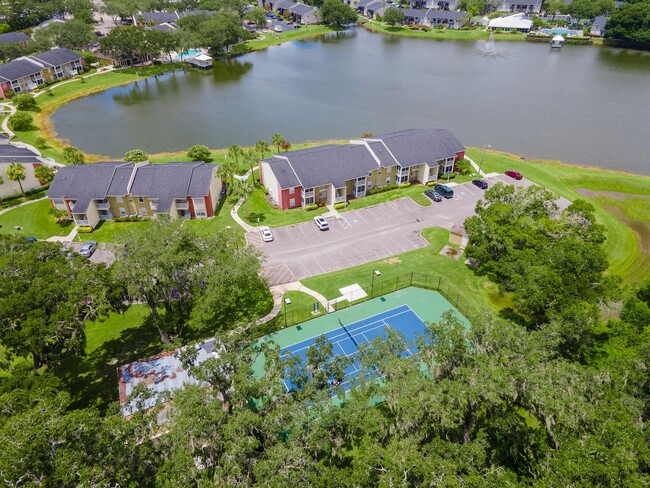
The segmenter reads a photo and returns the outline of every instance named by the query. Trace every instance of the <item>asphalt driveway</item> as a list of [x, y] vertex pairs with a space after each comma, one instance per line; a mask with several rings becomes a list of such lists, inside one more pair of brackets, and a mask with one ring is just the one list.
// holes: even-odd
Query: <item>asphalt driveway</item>
[[[340, 218], [331, 217], [327, 219], [330, 227], [330, 231], [320, 231], [312, 221], [273, 229], [274, 238], [273, 242], [263, 242], [258, 231], [250, 232], [246, 236], [248, 242], [262, 251], [266, 257], [263, 266], [263, 272], [272, 286], [355, 266], [427, 246], [428, 242], [419, 235], [423, 229], [434, 227], [450, 228], [456, 225], [462, 225], [465, 219], [472, 215], [477, 201], [482, 198], [484, 191], [469, 183], [454, 186], [454, 199], [433, 202], [430, 207], [421, 207], [410, 198], [406, 198], [340, 214]], [[525, 179], [518, 181], [503, 175], [486, 178], [490, 186], [498, 182], [527, 187], [535, 184]], [[568, 200], [562, 200], [561, 207], [569, 204]]]

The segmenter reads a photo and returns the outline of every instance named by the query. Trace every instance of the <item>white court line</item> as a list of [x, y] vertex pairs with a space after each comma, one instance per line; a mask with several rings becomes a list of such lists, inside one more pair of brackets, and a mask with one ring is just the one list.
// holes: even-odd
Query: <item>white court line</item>
[[355, 211], [356, 216], [361, 219], [364, 223], [368, 224], [368, 223], [361, 215], [359, 211]]

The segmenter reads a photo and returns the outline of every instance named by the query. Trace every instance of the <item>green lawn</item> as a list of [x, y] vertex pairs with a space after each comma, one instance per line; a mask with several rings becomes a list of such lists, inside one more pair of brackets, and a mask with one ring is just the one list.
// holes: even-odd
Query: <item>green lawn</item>
[[[312, 310], [313, 304], [317, 302], [315, 298], [306, 293], [298, 291], [288, 291], [283, 296], [283, 307], [275, 318], [268, 322], [259, 326], [255, 327], [254, 332], [255, 337], [260, 337], [292, 325], [303, 322], [324, 314], [323, 308], [319, 305], [319, 314], [312, 314]], [[290, 304], [286, 305], [284, 301], [287, 298], [291, 300]]]
[[263, 33], [256, 39], [247, 41], [241, 51], [244, 52], [260, 50], [276, 45], [291, 41], [322, 35], [336, 31], [330, 27], [321, 25], [310, 25], [303, 26], [299, 29], [278, 33]]
[[248, 199], [248, 219], [246, 213], [246, 204], [242, 205], [237, 214], [245, 221], [255, 226], [262, 225], [276, 227], [294, 224], [311, 220], [316, 216], [324, 213], [329, 210], [325, 207], [311, 211], [307, 211], [301, 208], [284, 210], [271, 207], [267, 199], [266, 195], [258, 185]]
[[[329, 299], [341, 296], [338, 289], [357, 283], [369, 294], [374, 289], [374, 296], [383, 291], [392, 291], [397, 281], [401, 284], [410, 279], [410, 273], [426, 274], [430, 277], [440, 277], [444, 278], [443, 292], [450, 292], [453, 298], [460, 295], [462, 305], [468, 304], [478, 311], [487, 310], [495, 312], [508, 305], [507, 299], [499, 296], [497, 286], [485, 277], [476, 275], [471, 268], [463, 263], [463, 255], [458, 261], [438, 254], [448, 242], [450, 232], [445, 229], [434, 228], [423, 230], [422, 235], [430, 242], [430, 246], [344, 270], [308, 278], [300, 281], [306, 286], [319, 292]], [[381, 272], [380, 276], [373, 279], [375, 269]]]
[[150, 221], [132, 222], [123, 222], [101, 221], [92, 233], [85, 234], [79, 234], [81, 240], [85, 241], [90, 240], [94, 240], [101, 243], [114, 243], [119, 241], [120, 234], [132, 229], [142, 229], [149, 225]]
[[85, 329], [87, 341], [85, 351], [86, 355], [82, 357], [77, 356], [68, 358], [54, 371], [67, 385], [69, 391], [73, 392], [76, 406], [83, 407], [94, 405], [103, 409], [119, 399], [116, 368], [120, 365], [163, 352], [164, 347], [155, 328], [147, 323], [149, 312], [145, 305], [134, 305], [124, 314], [112, 314], [103, 321], [88, 322]]
[[427, 206], [431, 205], [431, 200], [424, 195], [424, 191], [429, 188], [424, 185], [417, 184], [406, 188], [399, 188], [392, 190], [367, 196], [357, 199], [350, 200], [348, 206], [344, 209], [338, 210], [341, 212], [356, 210], [370, 206], [407, 197], [411, 197], [415, 202], [422, 206]]
[[[0, 224], [2, 228], [0, 232], [17, 234], [27, 236], [32, 236], [42, 240], [52, 236], [64, 236], [70, 233], [73, 227], [70, 221], [63, 225], [57, 224], [54, 219], [48, 213], [51, 206], [49, 200], [45, 199], [12, 209], [0, 216]], [[14, 230], [14, 226], [19, 226], [23, 229], [19, 231]]]
[[[378, 32], [386, 34], [417, 38], [422, 38], [440, 40], [453, 40], [468, 41], [487, 40], [491, 33], [481, 29], [469, 30], [447, 29], [432, 29], [427, 32], [416, 30], [412, 30], [405, 26], [390, 26], [382, 22], [372, 20], [368, 20], [361, 25], [372, 32]], [[520, 33], [495, 33], [493, 37], [495, 41], [524, 41], [526, 34]]]
[[[650, 177], [601, 169], [582, 167], [549, 161], [525, 161], [505, 153], [485, 151], [483, 168], [487, 172], [502, 172], [508, 169], [518, 170], [527, 178], [571, 200], [582, 198], [596, 205], [598, 219], [606, 227], [607, 237], [605, 248], [608, 253], [611, 271], [620, 275], [628, 282], [637, 282], [650, 274]], [[597, 193], [589, 196], [576, 190], [584, 189], [594, 192], [617, 192], [621, 194], [615, 198]], [[467, 154], [476, 161], [481, 158], [481, 148], [468, 148]]]

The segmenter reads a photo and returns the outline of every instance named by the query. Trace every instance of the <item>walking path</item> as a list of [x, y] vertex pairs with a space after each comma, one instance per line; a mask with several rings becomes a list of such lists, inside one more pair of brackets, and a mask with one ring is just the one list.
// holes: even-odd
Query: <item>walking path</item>
[[268, 322], [277, 316], [283, 308], [283, 296], [288, 291], [299, 291], [310, 295], [320, 302], [324, 309], [329, 313], [334, 310], [325, 297], [316, 291], [306, 287], [299, 281], [287, 283], [270, 287], [270, 289], [274, 302], [273, 308], [269, 314], [257, 320], [255, 324], [258, 325]]
[[238, 224], [247, 232], [255, 231], [257, 228], [246, 223], [244, 220], [239, 217], [238, 212], [239, 209], [244, 202], [243, 197], [234, 206], [231, 211], [231, 215], [233, 219]]
[[0, 215], [1, 215], [17, 208], [26, 205], [37, 202], [48, 198], [46, 197], [36, 199], [27, 201], [14, 206], [9, 207], [5, 209], [0, 210]]
[[78, 235], [77, 226], [75, 225], [72, 231], [66, 236], [53, 236], [46, 239], [44, 239], [48, 242], [49, 242], [72, 243], [75, 238]]

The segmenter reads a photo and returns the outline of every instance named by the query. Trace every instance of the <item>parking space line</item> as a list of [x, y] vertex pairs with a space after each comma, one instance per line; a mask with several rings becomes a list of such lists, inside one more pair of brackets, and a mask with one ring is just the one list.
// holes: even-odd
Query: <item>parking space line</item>
[[357, 217], [360, 218], [363, 222], [367, 224], [368, 222], [361, 216], [359, 211], [354, 211]]

